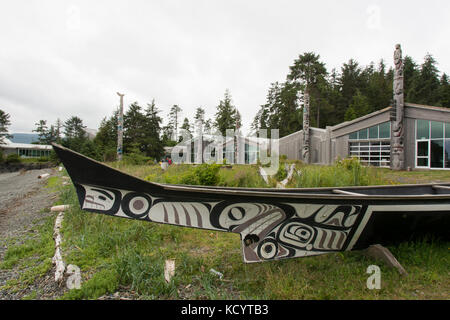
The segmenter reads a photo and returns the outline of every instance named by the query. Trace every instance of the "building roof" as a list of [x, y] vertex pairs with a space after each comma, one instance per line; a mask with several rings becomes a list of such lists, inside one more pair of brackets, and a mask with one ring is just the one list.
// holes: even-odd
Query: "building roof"
[[[385, 108], [371, 113], [355, 119], [341, 123], [331, 127], [332, 131], [352, 124], [375, 116], [388, 111], [393, 108], [391, 107], [393, 106], [389, 106]], [[440, 107], [427, 105], [423, 105], [405, 102], [405, 107], [411, 107], [438, 111], [449, 112], [450, 114], [450, 108]]]
[[[316, 131], [320, 133], [325, 133], [326, 131], [326, 129], [313, 127], [310, 127], [310, 131]], [[302, 128], [301, 130], [297, 131], [285, 136], [284, 136], [279, 139], [284, 139], [291, 136], [298, 134], [299, 134], [304, 131], [303, 130]]]
[[425, 105], [410, 103], [405, 103], [405, 106], [412, 107], [420, 108], [425, 109], [437, 110], [439, 111], [450, 112], [450, 108], [434, 106]]
[[11, 140], [5, 138], [4, 140], [5, 144], [1, 144], [0, 147], [6, 149], [25, 149], [44, 150], [51, 150], [53, 146], [49, 145], [30, 144], [20, 143], [14, 143], [10, 141]]

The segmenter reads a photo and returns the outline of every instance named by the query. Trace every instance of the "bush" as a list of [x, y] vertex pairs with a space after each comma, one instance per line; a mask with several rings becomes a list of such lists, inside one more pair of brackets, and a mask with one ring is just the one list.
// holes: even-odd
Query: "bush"
[[8, 164], [16, 163], [20, 163], [21, 161], [19, 155], [15, 154], [11, 154], [6, 157], [6, 161], [4, 161]]
[[296, 176], [296, 187], [323, 187], [356, 186], [361, 186], [387, 184], [389, 181], [380, 176], [375, 168], [365, 167], [361, 164], [358, 158], [350, 158], [336, 161], [334, 165], [330, 166], [317, 166], [311, 165], [301, 167], [301, 174]]
[[125, 164], [136, 165], [142, 165], [147, 164], [153, 160], [151, 157], [147, 157], [143, 152], [141, 152], [137, 144], [133, 144], [135, 145], [132, 145], [128, 152], [123, 155], [123, 161]]
[[139, 153], [131, 153], [123, 155], [123, 161], [125, 164], [136, 165], [142, 165], [147, 164], [152, 161], [152, 158], [151, 157], [147, 157]]
[[53, 163], [58, 164], [61, 162], [55, 151], [52, 149], [49, 156], [49, 161]]
[[220, 181], [218, 185], [220, 186], [235, 187], [244, 187], [251, 188], [264, 187], [268, 187], [260, 175], [258, 171], [258, 166], [236, 165], [230, 170], [220, 170], [219, 175]]
[[217, 164], [201, 164], [201, 165], [195, 168], [194, 173], [196, 176], [199, 182], [199, 184], [212, 186], [217, 184], [219, 180], [218, 172], [219, 172], [221, 165]]
[[276, 174], [275, 177], [277, 181], [283, 181], [287, 176], [287, 172], [285, 168], [285, 162], [282, 162], [280, 161], [278, 169]]
[[204, 163], [190, 170], [181, 176], [179, 182], [180, 184], [197, 185], [202, 185], [213, 186], [218, 184], [219, 180], [219, 175], [218, 175], [221, 165], [217, 164], [208, 164]]
[[103, 154], [103, 159], [105, 162], [109, 162], [116, 161], [117, 159], [117, 150], [114, 148], [108, 148], [110, 149], [106, 149]]
[[360, 160], [356, 157], [352, 157], [350, 158], [342, 159], [338, 159], [335, 164], [339, 168], [344, 168], [348, 170], [357, 170], [361, 168], [362, 166]]
[[50, 161], [50, 157], [48, 157], [42, 156], [44, 157], [39, 157], [37, 160], [37, 162], [43, 163], [48, 162]]
[[5, 161], [3, 153], [3, 151], [4, 150], [0, 149], [0, 164], [1, 164]]
[[81, 145], [79, 152], [84, 155], [91, 158], [99, 161], [101, 160], [101, 156], [98, 148], [94, 142], [88, 139]]

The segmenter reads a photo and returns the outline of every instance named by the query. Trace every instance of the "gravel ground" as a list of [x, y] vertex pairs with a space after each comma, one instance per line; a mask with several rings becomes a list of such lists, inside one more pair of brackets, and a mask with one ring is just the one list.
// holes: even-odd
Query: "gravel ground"
[[[40, 174], [48, 173], [52, 176], [59, 174], [55, 169], [43, 169], [39, 170], [34, 170], [0, 174], [0, 260], [1, 262], [8, 248], [8, 245], [13, 239], [16, 245], [21, 243], [26, 240], [37, 236], [36, 230], [36, 226], [43, 222], [45, 218], [51, 215], [57, 216], [55, 213], [43, 212], [41, 209], [50, 208], [57, 199], [58, 194], [50, 191], [44, 187], [46, 184], [46, 179], [37, 179]], [[53, 270], [42, 278], [36, 279], [35, 283], [26, 289], [19, 292], [7, 292], [4, 290], [0, 290], [0, 300], [10, 299], [20, 299], [34, 291], [39, 292], [36, 299], [52, 299], [62, 294], [62, 289], [54, 282], [53, 277], [54, 272]], [[0, 287], [6, 284], [7, 281], [18, 277], [20, 271], [13, 268], [8, 270], [0, 270]]]
[[[37, 226], [45, 221], [45, 217], [52, 216], [56, 219], [58, 213], [44, 212], [41, 209], [50, 208], [59, 196], [45, 187], [47, 179], [37, 179], [40, 174], [49, 173], [51, 177], [60, 174], [56, 169], [43, 169], [0, 174], [0, 262], [1, 262], [11, 242], [17, 245], [27, 240], [38, 237]], [[68, 290], [65, 285], [66, 278], [59, 284], [54, 281], [55, 266], [47, 274], [38, 278], [24, 290], [14, 291], [0, 290], [0, 300], [16, 300], [21, 299], [33, 293], [33, 299], [40, 300], [53, 300], [62, 296]], [[98, 300], [133, 300], [140, 299], [138, 295], [128, 287], [122, 286], [114, 293], [101, 296]], [[18, 278], [21, 271], [16, 268], [5, 270], [0, 270], [0, 288], [10, 280]]]

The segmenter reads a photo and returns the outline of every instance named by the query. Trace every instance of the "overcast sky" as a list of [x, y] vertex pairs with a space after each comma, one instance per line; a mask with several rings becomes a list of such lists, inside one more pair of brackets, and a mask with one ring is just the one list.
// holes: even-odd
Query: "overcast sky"
[[276, 81], [284, 81], [292, 63], [302, 53], [312, 51], [318, 54], [329, 70], [340, 67], [352, 57], [364, 66], [384, 58], [388, 67], [393, 65], [392, 59], [395, 43], [401, 43], [404, 55], [412, 56], [417, 63], [422, 63], [425, 55], [430, 52], [438, 62], [439, 71], [450, 74], [450, 1], [363, 1], [359, 0], [307, 1], [218, 0], [102, 1], [39, 1], [3, 1], [0, 10], [0, 108], [11, 115], [10, 132], [29, 132], [35, 128], [34, 123], [43, 118], [51, 125], [59, 118], [64, 121], [73, 115], [79, 116], [89, 128], [98, 128], [102, 117], [111, 115], [119, 100], [116, 91], [124, 93], [125, 108], [135, 100], [144, 106], [154, 98], [166, 124], [168, 111], [173, 104], [178, 104], [183, 110], [182, 119], [186, 116], [192, 120], [196, 107], [201, 106], [206, 109], [206, 116], [212, 118], [218, 104], [226, 89], [230, 90], [234, 103], [242, 114], [244, 128], [248, 128], [260, 105], [264, 103], [269, 86]]

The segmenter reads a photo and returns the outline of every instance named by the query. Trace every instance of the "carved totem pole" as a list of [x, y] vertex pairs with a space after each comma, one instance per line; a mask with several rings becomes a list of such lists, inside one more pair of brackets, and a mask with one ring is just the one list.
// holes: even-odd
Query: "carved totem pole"
[[310, 163], [310, 108], [310, 101], [309, 96], [308, 87], [305, 88], [304, 96], [303, 117], [303, 139], [302, 158], [305, 163]]
[[394, 59], [395, 68], [394, 72], [393, 89], [394, 94], [393, 101], [391, 123], [392, 127], [391, 144], [391, 169], [396, 170], [404, 170], [404, 125], [403, 121], [404, 117], [404, 76], [403, 74], [404, 68], [400, 43], [395, 46]]
[[124, 94], [119, 94], [121, 93], [117, 92], [120, 98], [120, 105], [118, 119], [118, 124], [117, 128], [118, 132], [117, 153], [117, 158], [120, 162], [122, 160], [123, 150], [123, 98]]

